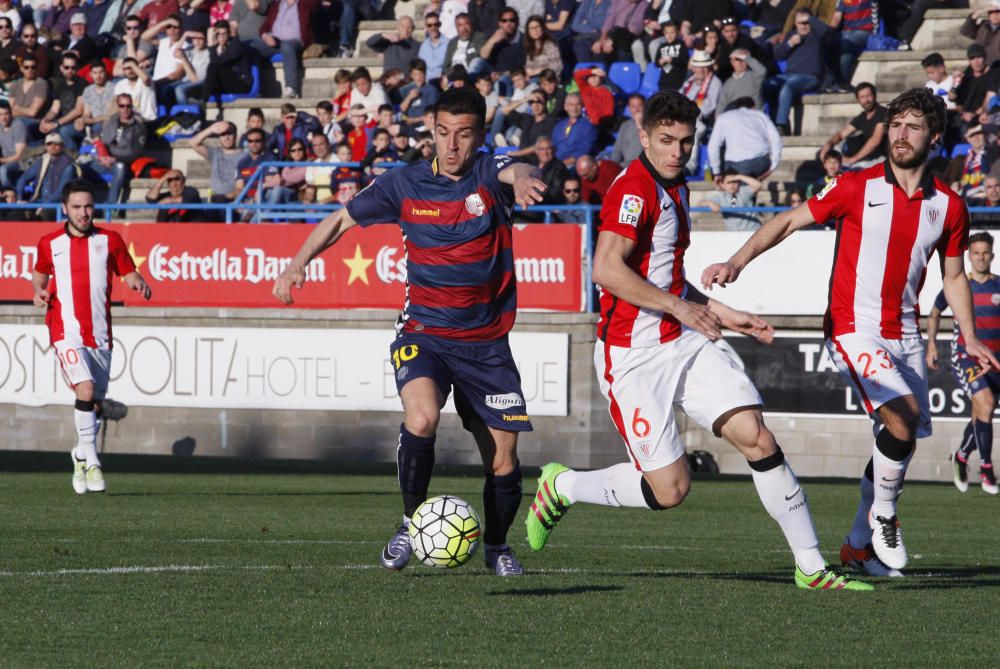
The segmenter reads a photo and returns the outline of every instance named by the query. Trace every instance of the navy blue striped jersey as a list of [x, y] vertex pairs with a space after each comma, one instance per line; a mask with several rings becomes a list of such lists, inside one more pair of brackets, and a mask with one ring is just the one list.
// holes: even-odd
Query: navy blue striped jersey
[[[987, 280], [981, 283], [969, 278], [969, 283], [973, 297], [975, 325], [977, 338], [995, 353], [1000, 353], [1000, 277], [991, 274]], [[943, 312], [948, 306], [943, 289], [935, 299], [934, 306]], [[954, 330], [955, 334], [955, 345], [964, 347], [965, 341], [960, 332], [956, 321]]]

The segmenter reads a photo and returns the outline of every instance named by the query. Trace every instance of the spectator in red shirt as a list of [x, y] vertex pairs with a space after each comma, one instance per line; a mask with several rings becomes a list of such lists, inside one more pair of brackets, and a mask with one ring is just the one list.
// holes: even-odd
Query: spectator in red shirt
[[144, 6], [138, 13], [139, 18], [143, 20], [147, 26], [153, 26], [158, 24], [173, 14], [179, 14], [180, 10], [177, 0], [154, 0]]
[[577, 158], [575, 167], [580, 179], [582, 203], [591, 204], [601, 204], [604, 196], [608, 191], [612, 183], [622, 170], [621, 166], [610, 160], [595, 160], [587, 155]]
[[369, 136], [368, 129], [372, 128], [376, 125], [376, 121], [367, 122], [367, 113], [363, 105], [358, 104], [352, 106], [348, 119], [352, 126], [352, 130], [347, 134], [346, 139], [351, 148], [353, 162], [361, 162], [367, 154]]
[[338, 123], [344, 123], [347, 119], [351, 104], [351, 95], [352, 91], [351, 80], [351, 72], [345, 69], [341, 69], [336, 72], [334, 77], [335, 91], [332, 100], [334, 120]]
[[573, 77], [578, 86], [585, 110], [590, 121], [596, 126], [600, 126], [603, 121], [611, 121], [614, 117], [614, 94], [602, 83], [608, 74], [598, 66], [593, 68], [582, 68], [575, 71]]

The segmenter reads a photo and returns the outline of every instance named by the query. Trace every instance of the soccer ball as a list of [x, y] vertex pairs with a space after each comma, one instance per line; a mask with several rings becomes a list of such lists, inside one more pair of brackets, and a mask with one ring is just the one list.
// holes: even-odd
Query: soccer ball
[[409, 528], [409, 534], [416, 557], [427, 566], [442, 568], [453, 568], [462, 565], [471, 558], [479, 546], [481, 527], [478, 515], [469, 503], [455, 496], [445, 495], [427, 499], [413, 514]]

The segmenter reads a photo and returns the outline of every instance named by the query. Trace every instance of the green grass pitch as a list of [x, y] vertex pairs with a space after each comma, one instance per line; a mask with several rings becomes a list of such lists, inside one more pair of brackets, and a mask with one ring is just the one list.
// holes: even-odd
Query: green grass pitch
[[[974, 486], [963, 496], [949, 485], [909, 484], [899, 506], [912, 563], [905, 580], [878, 580], [874, 593], [810, 592], [794, 588], [791, 557], [775, 524], [764, 514], [749, 479], [723, 478], [697, 481], [681, 508], [664, 512], [574, 506], [543, 552], [534, 555], [525, 543], [521, 516], [511, 532], [512, 543], [528, 573], [519, 579], [501, 579], [486, 571], [480, 553], [462, 568], [446, 572], [413, 564], [400, 574], [377, 568], [377, 554], [398, 520], [399, 500], [393, 475], [116, 473], [108, 467], [109, 494], [74, 496], [68, 466], [63, 473], [0, 473], [0, 667], [133, 666], [516, 667], [731, 666], [872, 667], [984, 666], [995, 656], [999, 542], [995, 528], [998, 502]], [[857, 505], [855, 481], [804, 481], [826, 556], [834, 562]], [[430, 492], [458, 494], [481, 509], [481, 480], [474, 476], [437, 476]], [[526, 474], [524, 512], [535, 482]]]

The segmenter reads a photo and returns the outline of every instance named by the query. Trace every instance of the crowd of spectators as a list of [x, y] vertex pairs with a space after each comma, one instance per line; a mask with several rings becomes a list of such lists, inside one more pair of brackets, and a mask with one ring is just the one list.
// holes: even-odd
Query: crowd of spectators
[[[433, 157], [433, 107], [442, 89], [472, 85], [488, 101], [488, 148], [539, 164], [547, 185], [546, 204], [596, 203], [616, 174], [641, 154], [640, 129], [645, 95], [625, 95], [608, 76], [613, 62], [635, 62], [645, 69], [643, 91], [677, 90], [695, 101], [701, 110], [689, 173], [713, 179], [717, 190], [708, 198], [716, 209], [752, 205], [762, 184], [779, 166], [783, 137], [792, 133], [795, 105], [805, 93], [853, 91], [860, 113], [822, 145], [817, 157], [827, 181], [843, 170], [862, 168], [882, 159], [885, 113], [871, 84], [850, 85], [859, 56], [879, 33], [899, 38], [901, 50], [909, 48], [926, 8], [961, 6], [962, 0], [914, 0], [909, 14], [895, 3], [870, 0], [779, 0], [753, 3], [719, 0], [433, 0], [419, 17], [398, 16], [393, 29], [367, 37], [363, 47], [382, 56], [382, 75], [375, 79], [364, 66], [336, 72], [333, 96], [304, 109], [295, 106], [303, 90], [304, 58], [323, 55], [353, 57], [361, 18], [391, 17], [392, 4], [367, 0], [102, 0], [79, 6], [77, 0], [57, 0], [52, 7], [0, 0], [0, 187], [20, 202], [52, 202], [62, 182], [79, 174], [105, 186], [110, 203], [126, 200], [130, 178], [153, 177], [146, 201], [179, 206], [158, 211], [163, 221], [213, 217], [181, 171], [150, 163], [142, 151], [171, 129], [188, 130], [191, 148], [211, 166], [208, 203], [265, 202], [275, 205], [345, 203], [390, 163], [411, 163]], [[956, 143], [970, 147], [941, 169], [972, 203], [986, 198], [985, 178], [1000, 155], [994, 111], [1000, 72], [991, 65], [1000, 55], [1000, 0], [970, 14], [961, 31], [974, 41], [963, 70], [950, 70], [938, 53], [923, 59], [929, 85], [949, 104], [948, 156]], [[282, 68], [284, 101], [277, 122], [269, 126], [261, 109], [250, 109], [242, 137], [233, 123], [222, 120], [222, 94], [247, 94], [261, 68]], [[755, 217], [725, 214], [726, 224], [741, 229], [755, 224]], [[176, 116], [163, 113], [174, 105], [194, 105]], [[818, 184], [803, 184], [801, 197]]]

